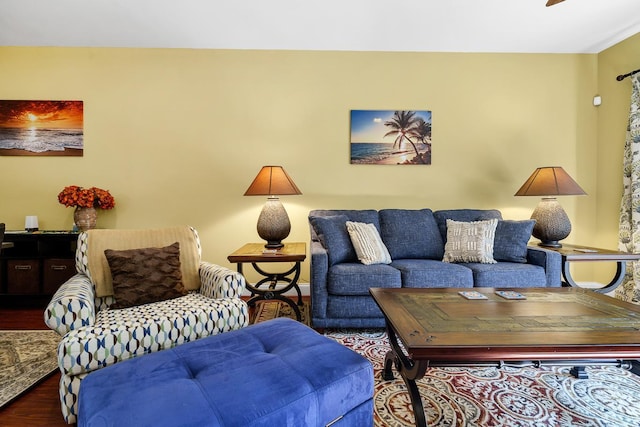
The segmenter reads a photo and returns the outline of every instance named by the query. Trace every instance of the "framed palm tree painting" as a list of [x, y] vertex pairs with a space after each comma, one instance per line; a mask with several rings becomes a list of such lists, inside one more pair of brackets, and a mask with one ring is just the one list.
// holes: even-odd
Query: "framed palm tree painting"
[[16, 100], [0, 100], [0, 155], [5, 156], [83, 156], [83, 101]]
[[430, 111], [396, 110], [351, 110], [351, 123], [350, 142], [351, 164], [404, 165], [430, 165], [432, 160], [432, 141], [431, 137], [432, 123], [432, 115]]

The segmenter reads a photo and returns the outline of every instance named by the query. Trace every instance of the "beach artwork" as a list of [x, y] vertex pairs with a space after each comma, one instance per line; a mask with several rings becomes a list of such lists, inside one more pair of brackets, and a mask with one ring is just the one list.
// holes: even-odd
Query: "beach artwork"
[[351, 158], [351, 164], [402, 165], [430, 165], [432, 152], [431, 145], [432, 116], [431, 111], [391, 110], [351, 110], [351, 132], [350, 136]]
[[83, 101], [46, 101], [24, 100], [0, 100], [0, 155], [9, 156], [83, 156]]

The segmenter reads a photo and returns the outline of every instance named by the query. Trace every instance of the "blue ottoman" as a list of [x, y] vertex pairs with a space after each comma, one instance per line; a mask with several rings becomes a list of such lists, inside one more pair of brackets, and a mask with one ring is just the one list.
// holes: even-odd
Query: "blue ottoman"
[[91, 373], [82, 381], [79, 393], [78, 426], [279, 426], [373, 426], [373, 368], [368, 360], [349, 349], [291, 319], [280, 318], [234, 331], [212, 336], [165, 350], [118, 363]]

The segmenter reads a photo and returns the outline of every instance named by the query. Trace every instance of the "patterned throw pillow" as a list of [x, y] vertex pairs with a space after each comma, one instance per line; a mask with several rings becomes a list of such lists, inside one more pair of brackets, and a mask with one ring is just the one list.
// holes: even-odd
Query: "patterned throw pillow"
[[391, 263], [391, 258], [389, 253], [381, 238], [377, 229], [373, 224], [347, 221], [346, 226], [348, 232], [352, 243], [358, 258], [362, 264], [368, 265], [375, 264], [387, 264]]
[[499, 220], [493, 219], [484, 221], [462, 222], [447, 219], [447, 240], [445, 246], [445, 253], [442, 261], [451, 263], [462, 262], [496, 263], [493, 257], [493, 249], [496, 227]]
[[123, 250], [114, 250], [108, 249], [104, 251], [112, 276], [115, 302], [109, 307], [116, 309], [124, 308], [181, 297], [187, 294], [182, 282], [182, 276], [180, 268], [180, 247], [178, 241], [172, 245], [160, 248], [147, 248]]

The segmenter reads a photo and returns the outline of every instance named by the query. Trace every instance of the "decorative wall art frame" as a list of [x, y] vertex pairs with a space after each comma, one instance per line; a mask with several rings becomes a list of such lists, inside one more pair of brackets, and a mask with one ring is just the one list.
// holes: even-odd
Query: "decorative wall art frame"
[[84, 147], [83, 138], [83, 101], [53, 101], [31, 100], [0, 100], [0, 155], [7, 156], [83, 156]]
[[431, 137], [432, 123], [432, 116], [431, 111], [393, 110], [351, 110], [351, 125], [350, 140], [351, 164], [402, 165], [431, 165], [432, 143]]

